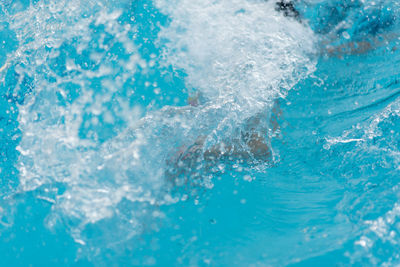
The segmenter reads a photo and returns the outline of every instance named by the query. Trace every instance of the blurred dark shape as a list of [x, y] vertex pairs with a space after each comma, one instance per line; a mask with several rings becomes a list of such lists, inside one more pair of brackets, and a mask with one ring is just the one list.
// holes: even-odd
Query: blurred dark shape
[[300, 15], [298, 11], [295, 8], [293, 1], [282, 0], [275, 3], [275, 10], [279, 12], [282, 12], [285, 17], [292, 17], [298, 19], [299, 19]]

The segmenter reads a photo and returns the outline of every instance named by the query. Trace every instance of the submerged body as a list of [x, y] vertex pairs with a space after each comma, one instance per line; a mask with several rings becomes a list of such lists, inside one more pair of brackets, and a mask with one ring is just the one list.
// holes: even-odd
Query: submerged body
[[[252, 163], [257, 162], [271, 163], [273, 160], [273, 156], [270, 137], [279, 130], [278, 119], [281, 113], [278, 102], [276, 100], [270, 116], [266, 110], [265, 114], [260, 114], [248, 119], [241, 131], [240, 137], [234, 137], [207, 148], [204, 143], [207, 136], [198, 136], [193, 144], [181, 146], [174, 156], [167, 160], [169, 166], [167, 174], [169, 180], [173, 180], [181, 175], [188, 176], [192, 175], [200, 165], [206, 165], [209, 170], [217, 164], [226, 160]], [[385, 33], [385, 27], [390, 24], [385, 24], [383, 28], [361, 38], [350, 39], [346, 36], [345, 41], [337, 44], [343, 36], [334, 31], [321, 37], [320, 47], [318, 56], [335, 57], [341, 58], [346, 55], [358, 55], [365, 54], [398, 38], [399, 34], [389, 31]], [[295, 2], [286, 0], [283, 0], [275, 2], [275, 10], [291, 20], [294, 19], [299, 23], [303, 23], [300, 13], [295, 7]], [[198, 92], [195, 96], [188, 99], [188, 104], [195, 107], [199, 106], [201, 96]], [[393, 46], [392, 51], [398, 50]], [[259, 125], [263, 125], [260, 129]]]

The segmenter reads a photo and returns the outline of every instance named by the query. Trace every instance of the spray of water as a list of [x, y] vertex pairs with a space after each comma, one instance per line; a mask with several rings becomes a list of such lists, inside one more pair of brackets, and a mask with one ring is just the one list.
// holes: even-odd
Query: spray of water
[[[315, 63], [310, 56], [314, 49], [314, 35], [306, 26], [277, 12], [272, 2], [249, 0], [190, 1], [186, 0], [173, 1], [155, 0], [155, 6], [170, 19], [161, 29], [155, 42], [163, 53], [157, 62], [164, 67], [170, 66], [187, 75], [185, 81], [188, 88], [203, 97], [198, 106], [175, 107], [167, 106], [157, 111], [144, 111], [144, 117], [138, 106], [130, 103], [128, 94], [120, 93], [127, 91], [126, 82], [134, 76], [145, 72], [151, 64], [143, 60], [135, 44], [136, 29], [134, 24], [120, 21], [125, 12], [106, 1], [41, 1], [8, 17], [11, 29], [15, 31], [19, 44], [17, 51], [8, 60], [10, 66], [7, 71], [14, 71], [20, 78], [12, 94], [17, 95], [23, 88], [23, 77], [30, 77], [31, 92], [23, 92], [24, 98], [20, 101], [18, 121], [22, 136], [18, 149], [20, 153], [18, 164], [21, 192], [43, 188], [54, 193], [46, 196], [54, 205], [48, 220], [50, 226], [60, 221], [66, 224], [77, 242], [84, 243], [88, 241], [83, 232], [86, 226], [106, 222], [121, 228], [121, 234], [115, 233], [114, 239], [126, 239], [141, 231], [144, 217], [149, 216], [140, 211], [147, 207], [174, 203], [188, 197], [171, 194], [171, 175], [179, 173], [173, 159], [181, 152], [202, 139], [199, 150], [203, 152], [223, 142], [239, 139], [254, 118], [262, 118], [257, 127], [268, 138], [271, 127], [268, 119], [275, 99], [282, 97], [299, 81], [314, 71]], [[212, 187], [212, 177], [201, 153], [195, 160], [200, 187]], [[194, 172], [184, 173], [188, 180]]]

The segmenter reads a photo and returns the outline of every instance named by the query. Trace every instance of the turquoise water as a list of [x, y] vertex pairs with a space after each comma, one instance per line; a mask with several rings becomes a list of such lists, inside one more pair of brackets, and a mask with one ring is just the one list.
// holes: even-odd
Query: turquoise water
[[[400, 149], [400, 74], [398, 70], [400, 41], [399, 5], [396, 1], [320, 0], [295, 1], [278, 12], [276, 1], [246, 0], [119, 0], [84, 1], [80, 0], [0, 0], [0, 244], [1, 266], [392, 266], [400, 264], [400, 184], [399, 178]], [[254, 148], [251, 142], [254, 133], [263, 141]]]

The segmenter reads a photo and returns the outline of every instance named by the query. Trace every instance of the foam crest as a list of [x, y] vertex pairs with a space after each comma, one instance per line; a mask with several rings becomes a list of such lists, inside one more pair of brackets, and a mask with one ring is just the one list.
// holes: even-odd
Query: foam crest
[[313, 51], [315, 39], [310, 29], [294, 20], [286, 18], [275, 10], [275, 2], [237, 0], [231, 1], [222, 0], [218, 1], [172, 1], [157, 0], [156, 2], [161, 10], [171, 17], [171, 23], [160, 32], [161, 43], [165, 45], [164, 56], [175, 68], [182, 69], [188, 74], [187, 81], [188, 86], [200, 91], [208, 98], [214, 100], [218, 98], [226, 99], [231, 98], [240, 105], [262, 109], [264, 105], [279, 96], [284, 96], [289, 89], [299, 80], [314, 70], [314, 63], [309, 56]]

